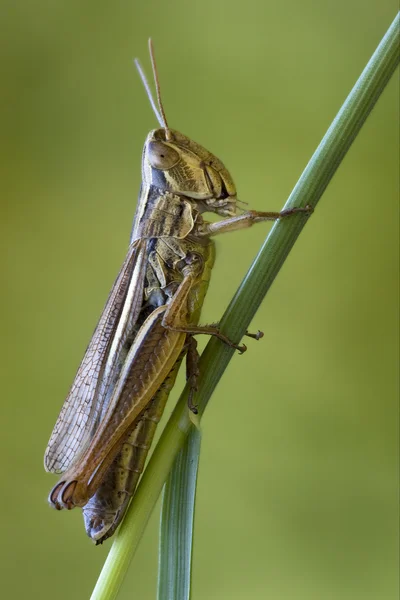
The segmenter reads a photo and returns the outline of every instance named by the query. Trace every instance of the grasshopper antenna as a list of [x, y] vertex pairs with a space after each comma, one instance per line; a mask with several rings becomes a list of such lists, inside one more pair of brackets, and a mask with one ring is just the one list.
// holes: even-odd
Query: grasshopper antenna
[[154, 79], [155, 84], [156, 88], [157, 99], [160, 112], [164, 123], [164, 127], [166, 132], [166, 140], [173, 139], [168, 126], [162, 101], [159, 81], [157, 68], [155, 58], [153, 43], [150, 37], [148, 43], [149, 45], [149, 51], [151, 60]]
[[138, 59], [133, 60], [138, 71], [150, 102], [154, 112], [160, 125], [165, 128], [166, 139], [168, 140], [173, 139], [169, 129], [166, 118], [161, 98], [160, 88], [157, 68], [155, 60], [153, 43], [150, 37], [149, 42], [149, 49], [157, 97], [158, 107], [153, 97], [149, 83], [144, 71]]

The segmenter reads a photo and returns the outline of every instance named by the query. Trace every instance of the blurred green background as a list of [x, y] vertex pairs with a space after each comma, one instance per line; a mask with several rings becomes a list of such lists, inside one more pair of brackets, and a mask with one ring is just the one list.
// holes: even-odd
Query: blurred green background
[[[96, 549], [86, 537], [80, 511], [58, 513], [47, 508], [46, 495], [57, 479], [43, 471], [42, 457], [50, 432], [125, 253], [140, 182], [141, 149], [147, 132], [157, 126], [131, 59], [138, 55], [148, 67], [147, 37], [154, 38], [166, 111], [170, 125], [195, 139], [225, 161], [235, 179], [240, 197], [257, 210], [279, 209], [396, 13], [397, 2], [386, 0], [367, 5], [362, 1], [211, 2], [45, 2], [2, 2], [2, 58], [1, 295], [1, 585], [4, 598], [88, 599], [111, 543]], [[205, 415], [196, 517], [193, 600], [286, 599], [397, 599], [398, 357], [398, 83], [393, 78], [329, 187], [253, 323], [267, 334], [242, 357], [235, 356]], [[218, 257], [202, 322], [218, 320], [269, 229], [262, 226], [218, 238]], [[158, 508], [150, 523], [121, 592], [120, 599], [154, 599], [156, 583]]]

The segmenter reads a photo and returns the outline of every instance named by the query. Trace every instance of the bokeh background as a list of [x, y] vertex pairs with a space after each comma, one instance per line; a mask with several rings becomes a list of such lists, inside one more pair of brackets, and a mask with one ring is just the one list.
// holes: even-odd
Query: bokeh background
[[[58, 513], [47, 508], [46, 495], [57, 478], [43, 472], [42, 459], [47, 440], [125, 252], [139, 188], [141, 151], [145, 135], [157, 125], [131, 60], [138, 55], [148, 67], [147, 37], [154, 39], [169, 124], [200, 142], [222, 159], [233, 173], [240, 197], [257, 210], [279, 209], [397, 11], [397, 2], [386, 0], [367, 5], [363, 0], [265, 2], [261, 1], [145, 2], [12, 2], [3, 0], [1, 11], [2, 158], [0, 232], [1, 248], [1, 459], [1, 587], [4, 598], [88, 599], [111, 543], [96, 549], [86, 537], [80, 512]], [[289, 599], [397, 599], [398, 475], [398, 83], [393, 78], [329, 187], [252, 324], [267, 334], [242, 357], [235, 356], [205, 414], [195, 530], [193, 600]], [[202, 321], [218, 320], [269, 229], [262, 226], [218, 238], [218, 258]], [[120, 599], [154, 599], [156, 584], [158, 510], [154, 513], [121, 592]]]

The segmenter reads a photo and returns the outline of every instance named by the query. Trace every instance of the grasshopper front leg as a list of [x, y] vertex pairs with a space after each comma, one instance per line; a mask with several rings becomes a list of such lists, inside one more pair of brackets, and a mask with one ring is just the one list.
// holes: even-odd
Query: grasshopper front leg
[[297, 207], [279, 212], [270, 212], [248, 211], [244, 212], [242, 215], [226, 218], [218, 222], [202, 224], [200, 230], [196, 234], [202, 236], [211, 236], [219, 234], [238, 230], [248, 228], [257, 223], [265, 221], [275, 221], [281, 219], [286, 218], [298, 213], [312, 214], [313, 210], [311, 206], [307, 205], [306, 207]]

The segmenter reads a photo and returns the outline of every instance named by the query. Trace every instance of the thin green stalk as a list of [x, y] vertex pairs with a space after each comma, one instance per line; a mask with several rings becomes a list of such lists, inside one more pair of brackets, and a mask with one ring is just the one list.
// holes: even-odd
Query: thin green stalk
[[[286, 203], [285, 208], [310, 205], [314, 208], [393, 73], [399, 61], [399, 31], [400, 19], [398, 13], [311, 159]], [[93, 593], [92, 600], [110, 600], [115, 598], [161, 490], [178, 452], [183, 445], [191, 425], [187, 408], [187, 391], [185, 388], [155, 450], [138, 488], [137, 492], [108, 556]], [[303, 215], [296, 216], [276, 223], [225, 313], [221, 323], [224, 333], [234, 340], [240, 340], [307, 220]], [[202, 414], [214, 389], [232, 357], [233, 351], [212, 338], [201, 357], [200, 366], [199, 390], [197, 400]]]
[[190, 599], [192, 548], [195, 498], [201, 439], [201, 434], [199, 429], [192, 427], [183, 447], [179, 452], [164, 487], [160, 525], [159, 555], [158, 600], [186, 600]]

